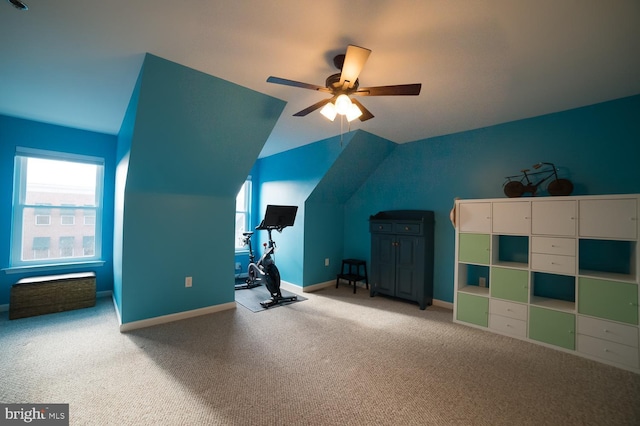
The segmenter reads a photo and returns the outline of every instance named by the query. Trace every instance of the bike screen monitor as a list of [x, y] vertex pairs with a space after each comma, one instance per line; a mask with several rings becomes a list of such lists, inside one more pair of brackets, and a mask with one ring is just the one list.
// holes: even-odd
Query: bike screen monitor
[[282, 229], [288, 226], [293, 226], [298, 207], [296, 206], [268, 205], [266, 211], [262, 226], [277, 229]]

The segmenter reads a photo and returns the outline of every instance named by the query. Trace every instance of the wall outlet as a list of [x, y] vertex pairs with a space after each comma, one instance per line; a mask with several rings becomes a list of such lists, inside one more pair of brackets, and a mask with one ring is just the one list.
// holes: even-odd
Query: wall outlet
[[192, 287], [192, 277], [185, 277], [185, 287], [190, 288], [188, 287]]
[[329, 262], [329, 258], [325, 258], [325, 267], [329, 266], [330, 260]]
[[479, 287], [484, 287], [488, 286], [486, 284], [486, 278], [484, 277], [479, 277]]
[[240, 262], [236, 262], [235, 265], [235, 269], [236, 271], [240, 271], [241, 269], [241, 264]]

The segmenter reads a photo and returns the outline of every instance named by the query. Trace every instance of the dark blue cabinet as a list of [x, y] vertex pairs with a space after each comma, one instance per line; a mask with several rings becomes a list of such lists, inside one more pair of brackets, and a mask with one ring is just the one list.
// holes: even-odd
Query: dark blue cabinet
[[423, 309], [432, 304], [433, 294], [434, 215], [432, 211], [406, 210], [384, 211], [370, 217], [371, 249], [371, 280], [370, 293], [372, 297], [378, 294], [390, 296], [416, 302]]

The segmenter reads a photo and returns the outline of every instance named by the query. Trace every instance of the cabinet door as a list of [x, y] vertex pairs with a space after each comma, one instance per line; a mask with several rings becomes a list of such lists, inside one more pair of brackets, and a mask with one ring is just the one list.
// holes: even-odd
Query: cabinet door
[[502, 234], [508, 234], [529, 235], [531, 227], [531, 211], [530, 202], [494, 202], [492, 209], [492, 225], [493, 233]]
[[487, 234], [459, 234], [459, 261], [462, 262], [484, 264], [488, 265], [490, 260], [490, 236]]
[[421, 237], [397, 236], [396, 248], [396, 296], [410, 300], [418, 300], [418, 294], [421, 287], [424, 287], [424, 245]]
[[576, 211], [577, 209], [575, 201], [536, 201], [532, 201], [532, 234], [562, 236], [576, 236]]
[[638, 285], [633, 283], [627, 283], [597, 279], [580, 277], [578, 283], [578, 313], [638, 325]]
[[546, 309], [534, 306], [530, 306], [529, 329], [529, 338], [542, 342], [568, 349], [575, 350], [575, 315], [570, 313]]
[[371, 294], [377, 292], [389, 295], [394, 295], [395, 277], [395, 239], [393, 235], [389, 234], [372, 234], [371, 275]]
[[637, 238], [637, 203], [636, 199], [605, 199], [601, 200], [581, 200], [579, 203], [579, 235], [583, 237], [595, 237], [625, 239], [630, 239], [632, 240]]
[[474, 324], [485, 327], [488, 327], [488, 321], [489, 299], [485, 297], [471, 295], [464, 293], [457, 293], [456, 316], [457, 320]]
[[527, 270], [519, 270], [493, 267], [491, 270], [491, 284], [490, 291], [492, 297], [520, 302], [527, 303], [529, 291], [528, 280], [529, 274]]
[[487, 233], [491, 232], [491, 203], [464, 203], [460, 202], [458, 206], [459, 224], [459, 230], [462, 232], [470, 232]]

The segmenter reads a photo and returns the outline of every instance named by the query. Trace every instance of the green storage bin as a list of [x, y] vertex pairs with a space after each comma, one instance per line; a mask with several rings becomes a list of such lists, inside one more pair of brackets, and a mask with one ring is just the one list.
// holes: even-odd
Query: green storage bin
[[459, 255], [458, 260], [461, 262], [483, 264], [488, 265], [490, 262], [490, 236], [487, 234], [459, 234]]
[[529, 315], [529, 338], [535, 340], [575, 351], [575, 333], [576, 323], [574, 314], [542, 308], [535, 306], [530, 306]]
[[521, 270], [495, 267], [491, 267], [491, 296], [497, 298], [524, 303], [528, 302], [529, 287], [528, 283], [529, 273], [527, 270]]
[[489, 300], [487, 297], [477, 296], [459, 292], [457, 296], [457, 314], [456, 316], [457, 320], [485, 327], [488, 327], [488, 322]]
[[578, 281], [578, 313], [638, 325], [638, 286], [637, 284], [591, 278], [580, 277]]

